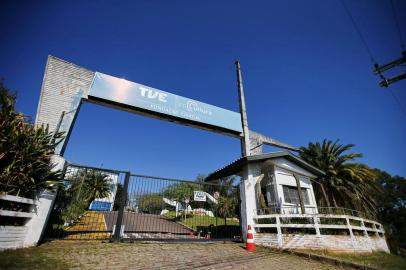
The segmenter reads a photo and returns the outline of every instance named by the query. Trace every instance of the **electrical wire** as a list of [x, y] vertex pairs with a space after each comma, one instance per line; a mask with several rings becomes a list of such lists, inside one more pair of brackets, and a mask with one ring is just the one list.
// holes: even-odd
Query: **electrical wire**
[[405, 50], [405, 45], [403, 41], [402, 35], [399, 23], [397, 16], [396, 11], [393, 0], [390, 1], [391, 5], [394, 19], [398, 34], [401, 47], [404, 52]]
[[369, 56], [372, 63], [375, 64], [376, 64], [376, 62], [368, 45], [365, 39], [355, 21], [350, 11], [344, 1], [345, 0], [340, 0], [340, 2], [344, 8], [347, 14], [351, 21], [354, 28], [363, 44], [365, 48], [365, 49]]
[[399, 106], [405, 117], [406, 117], [406, 111], [402, 105], [400, 101], [397, 97], [393, 91], [394, 90], [389, 89], [389, 93], [390, 92], [392, 96], [395, 100]]

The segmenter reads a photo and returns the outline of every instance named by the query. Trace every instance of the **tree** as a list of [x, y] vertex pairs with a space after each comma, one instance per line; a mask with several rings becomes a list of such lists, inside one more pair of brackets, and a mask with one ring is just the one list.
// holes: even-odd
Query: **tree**
[[112, 190], [112, 184], [110, 179], [108, 175], [101, 171], [90, 169], [82, 169], [69, 178], [70, 185], [68, 189], [68, 193], [73, 193], [76, 198], [85, 200], [89, 205], [93, 200], [108, 197]]
[[108, 175], [100, 171], [95, 170], [91, 170], [87, 172], [86, 179], [84, 187], [86, 191], [87, 197], [87, 199], [89, 203], [96, 199], [104, 198], [109, 196], [112, 190], [112, 186], [111, 181]]
[[178, 201], [179, 202], [183, 202], [185, 198], [189, 198], [189, 200], [193, 200], [194, 191], [197, 191], [201, 189], [200, 185], [196, 183], [181, 182], [177, 182], [175, 183], [170, 185], [164, 190], [163, 195], [165, 197], [169, 199]]
[[354, 159], [362, 157], [362, 153], [348, 153], [349, 150], [354, 147], [354, 144], [343, 145], [338, 143], [338, 140], [334, 142], [326, 139], [321, 143], [309, 143], [307, 147], [300, 147], [300, 156], [307, 162], [325, 172], [325, 175], [315, 180], [317, 184], [314, 187], [319, 206], [320, 205], [349, 208], [375, 215], [377, 208], [376, 198], [370, 194], [380, 193], [382, 191], [377, 184], [375, 173], [365, 165], [354, 163]]
[[53, 166], [51, 163], [51, 157], [57, 144], [64, 138], [62, 133], [53, 133], [49, 131], [48, 126], [43, 126], [35, 127], [31, 119], [21, 113], [15, 112], [16, 95], [12, 93], [0, 82], [0, 192], [4, 192], [10, 194], [31, 197], [43, 189], [52, 189], [61, 183], [62, 175], [61, 171], [53, 170]]
[[157, 194], [142, 194], [144, 195], [140, 195], [137, 199], [137, 204], [139, 208], [139, 212], [140, 211], [144, 213], [156, 214], [160, 214], [164, 207], [163, 197], [161, 195]]
[[221, 196], [220, 196], [218, 200], [217, 209], [218, 214], [222, 217], [224, 218], [225, 224], [226, 225], [227, 225], [227, 221], [226, 218], [231, 216], [236, 213], [235, 212], [237, 201], [235, 197]]
[[379, 203], [378, 219], [383, 223], [387, 240], [391, 251], [395, 253], [400, 253], [406, 257], [406, 182], [406, 178], [398, 176], [392, 176], [387, 172], [375, 169], [378, 181], [384, 192], [377, 195], [377, 199]]

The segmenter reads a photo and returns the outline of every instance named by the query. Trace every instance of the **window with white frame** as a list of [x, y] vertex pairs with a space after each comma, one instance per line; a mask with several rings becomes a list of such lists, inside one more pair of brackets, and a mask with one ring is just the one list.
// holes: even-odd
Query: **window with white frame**
[[[299, 198], [298, 191], [297, 187], [283, 185], [283, 189], [284, 199], [285, 203], [300, 204], [300, 200]], [[310, 203], [307, 188], [301, 188], [305, 205], [309, 205]]]

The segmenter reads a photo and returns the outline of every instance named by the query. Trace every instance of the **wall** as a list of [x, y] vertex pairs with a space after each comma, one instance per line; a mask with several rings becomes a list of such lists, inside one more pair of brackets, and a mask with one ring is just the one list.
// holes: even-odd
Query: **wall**
[[352, 239], [351, 236], [341, 235], [304, 235], [306, 234], [301, 235], [297, 234], [293, 235], [282, 235], [281, 246], [278, 245], [278, 238], [277, 234], [267, 233], [256, 233], [254, 240], [255, 244], [269, 247], [285, 249], [325, 249], [333, 251], [350, 252], [367, 252], [380, 251], [389, 252], [388, 246], [384, 237], [379, 237], [375, 236], [371, 237], [361, 236], [356, 236]]
[[[0, 201], [5, 202], [0, 210], [0, 249], [8, 249], [19, 248], [24, 247], [25, 240], [28, 234], [29, 228], [27, 224], [33, 217], [35, 215], [31, 209], [36, 205], [34, 200], [22, 197], [9, 195], [0, 195]], [[14, 207], [7, 207], [10, 203], [22, 206], [22, 210], [15, 211]]]
[[[71, 129], [71, 124], [74, 119], [76, 111], [80, 104], [82, 97], [87, 98], [87, 94], [92, 82], [94, 76], [94, 72], [57, 58], [53, 56], [48, 56], [45, 72], [41, 89], [40, 99], [38, 105], [35, 124], [37, 125], [49, 125], [50, 131], [55, 131], [61, 118], [62, 112], [65, 111], [66, 113], [64, 120], [59, 130], [67, 132]], [[58, 155], [63, 144], [61, 143], [56, 152]]]
[[5, 249], [13, 249], [20, 248], [24, 247], [24, 240], [26, 236], [27, 231], [27, 227], [23, 226], [0, 226], [0, 250]]
[[[276, 186], [277, 196], [282, 207], [293, 207], [292, 211], [296, 209], [300, 212], [300, 206], [294, 204], [286, 203], [284, 198], [283, 189], [283, 185], [292, 186], [296, 187], [296, 181], [291, 171], [277, 166], [275, 166], [275, 172]], [[310, 204], [306, 205], [305, 209], [307, 213], [314, 213], [317, 206], [313, 189], [309, 176], [303, 175], [304, 171], [299, 177], [301, 187], [307, 189]], [[284, 163], [290, 163], [285, 160]]]

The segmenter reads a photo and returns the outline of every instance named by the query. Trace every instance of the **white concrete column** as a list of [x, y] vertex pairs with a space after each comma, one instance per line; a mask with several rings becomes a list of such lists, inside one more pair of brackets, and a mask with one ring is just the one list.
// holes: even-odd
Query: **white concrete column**
[[352, 230], [352, 226], [350, 222], [348, 217], [346, 217], [346, 222], [347, 228], [350, 234], [350, 236], [353, 240], [355, 238]]
[[[27, 227], [27, 233], [24, 242], [24, 247], [34, 246], [38, 244], [43, 234], [48, 220], [53, 207], [54, 201], [56, 196], [56, 192], [46, 190], [39, 193], [35, 199], [35, 203], [33, 211], [34, 215], [27, 223], [25, 226]], [[65, 160], [62, 156], [55, 155], [51, 158], [51, 162], [56, 166], [52, 170], [62, 170], [65, 164]]]
[[279, 216], [276, 216], [277, 231], [277, 235], [278, 247], [281, 248], [282, 248], [283, 244], [283, 237], [281, 228], [281, 224]]
[[378, 229], [375, 223], [373, 223], [373, 228], [375, 232], [376, 237], [380, 238], [378, 237], [380, 237], [379, 234]]
[[317, 236], [321, 236], [320, 229], [320, 219], [316, 216], [314, 216], [313, 219], [315, 229], [316, 233]]
[[365, 237], [369, 238], [368, 232], [367, 231], [367, 227], [366, 229], [365, 224], [363, 220], [361, 220], [361, 226], [363, 230], [363, 233]]
[[255, 186], [257, 177], [259, 177], [260, 173], [255, 165], [251, 164], [247, 164], [243, 170], [243, 176], [241, 180], [240, 186], [241, 206], [241, 217], [242, 233], [244, 241], [246, 240], [247, 229], [249, 225], [253, 226], [255, 224], [254, 217], [256, 209], [256, 195]]

